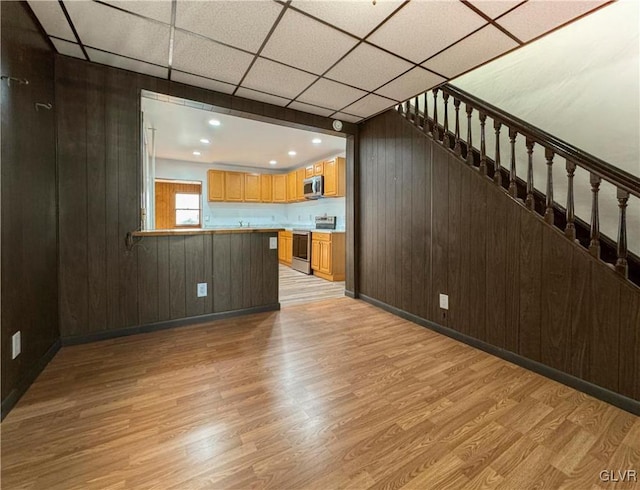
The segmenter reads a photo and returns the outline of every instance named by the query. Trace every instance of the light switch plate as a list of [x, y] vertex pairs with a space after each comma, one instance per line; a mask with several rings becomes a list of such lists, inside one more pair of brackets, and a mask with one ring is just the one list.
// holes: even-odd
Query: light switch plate
[[439, 300], [440, 308], [448, 311], [449, 307], [448, 295], [444, 294], [440, 294], [439, 296]]
[[270, 237], [269, 240], [269, 249], [273, 250], [276, 249], [277, 249], [277, 237]]
[[197, 286], [197, 297], [206, 297], [207, 295], [207, 283], [198, 283]]
[[12, 359], [15, 359], [21, 352], [21, 332], [19, 331], [12, 336]]

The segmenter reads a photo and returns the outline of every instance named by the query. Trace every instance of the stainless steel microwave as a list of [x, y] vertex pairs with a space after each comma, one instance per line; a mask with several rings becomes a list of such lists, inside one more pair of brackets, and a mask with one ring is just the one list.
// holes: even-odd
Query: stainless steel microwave
[[323, 176], [313, 176], [315, 177], [308, 178], [303, 181], [304, 195], [305, 199], [318, 199], [322, 197], [323, 193]]

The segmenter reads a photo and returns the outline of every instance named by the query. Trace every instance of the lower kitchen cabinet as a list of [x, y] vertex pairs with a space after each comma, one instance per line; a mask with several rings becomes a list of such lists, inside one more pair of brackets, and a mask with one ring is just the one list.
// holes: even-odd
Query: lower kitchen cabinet
[[311, 262], [314, 275], [330, 281], [345, 281], [345, 265], [346, 257], [345, 234], [341, 232], [328, 233], [316, 232], [312, 232], [312, 251]]
[[292, 259], [293, 240], [291, 231], [278, 231], [278, 258], [280, 262], [286, 265], [291, 265]]

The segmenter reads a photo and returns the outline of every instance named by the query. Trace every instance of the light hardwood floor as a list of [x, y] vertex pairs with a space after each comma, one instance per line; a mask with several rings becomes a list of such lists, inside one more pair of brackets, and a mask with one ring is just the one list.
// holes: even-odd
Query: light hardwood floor
[[307, 275], [283, 265], [279, 265], [279, 299], [282, 307], [322, 300], [344, 297], [345, 282], [333, 282], [321, 279], [313, 275]]
[[460, 489], [465, 488], [634, 488], [634, 484], [602, 483], [598, 476], [601, 470], [640, 469], [640, 418], [356, 300], [343, 297], [204, 325], [157, 332], [62, 349], [2, 424], [2, 488], [64, 489], [229, 488], [317, 489], [354, 488]]

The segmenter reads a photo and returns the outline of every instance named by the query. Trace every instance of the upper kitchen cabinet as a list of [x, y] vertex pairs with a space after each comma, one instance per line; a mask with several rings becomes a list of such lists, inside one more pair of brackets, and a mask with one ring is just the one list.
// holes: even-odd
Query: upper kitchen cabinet
[[314, 165], [310, 165], [306, 167], [305, 168], [305, 179], [308, 178], [313, 177], [314, 175]]
[[225, 172], [225, 201], [234, 202], [244, 202], [244, 174], [240, 172]]
[[260, 202], [261, 198], [261, 178], [260, 174], [254, 173], [244, 173], [244, 202]]
[[295, 182], [296, 190], [296, 201], [304, 201], [304, 190], [305, 168], [301, 168], [296, 171], [296, 184]]
[[225, 172], [217, 170], [208, 170], [208, 201], [225, 201]]
[[324, 162], [324, 195], [330, 197], [341, 197], [345, 196], [346, 179], [345, 170], [345, 159], [341, 157], [338, 157]]
[[274, 203], [287, 203], [287, 175], [283, 174], [272, 175], [272, 199]]
[[270, 203], [274, 201], [273, 196], [273, 176], [270, 174], [260, 174], [260, 198], [261, 202]]
[[287, 174], [287, 202], [294, 202], [297, 200], [296, 183], [296, 172], [294, 171]]
[[322, 176], [324, 173], [324, 162], [320, 161], [322, 162], [318, 162], [313, 165], [313, 176]]

